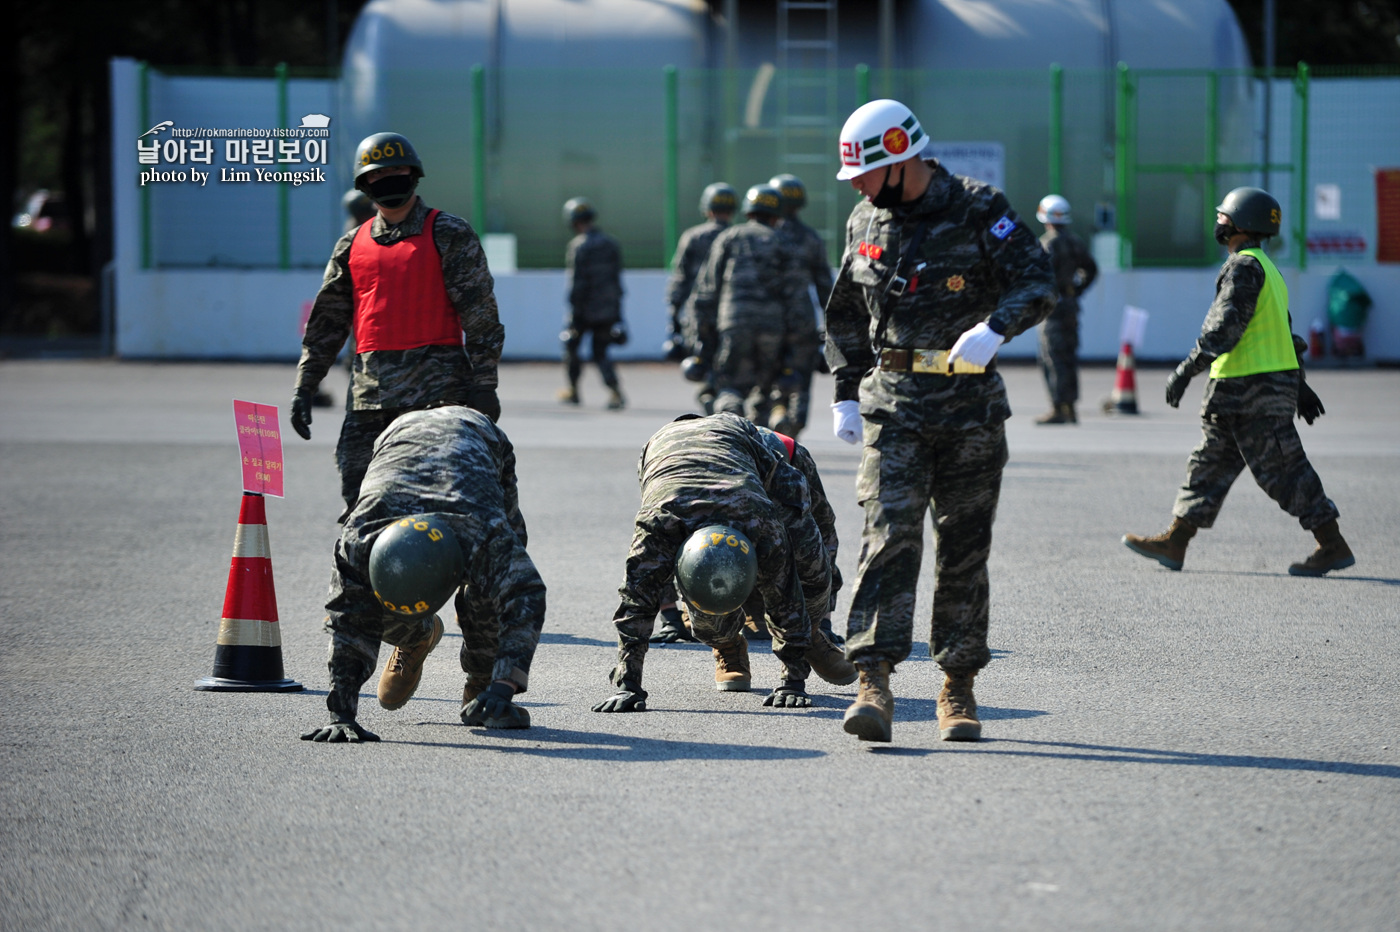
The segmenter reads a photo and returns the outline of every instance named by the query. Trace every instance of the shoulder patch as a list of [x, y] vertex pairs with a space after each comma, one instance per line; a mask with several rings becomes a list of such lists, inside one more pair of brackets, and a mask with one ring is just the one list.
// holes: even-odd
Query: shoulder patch
[[1004, 239], [1012, 232], [1015, 227], [1015, 221], [1009, 213], [998, 220], [990, 229], [991, 234], [999, 239]]

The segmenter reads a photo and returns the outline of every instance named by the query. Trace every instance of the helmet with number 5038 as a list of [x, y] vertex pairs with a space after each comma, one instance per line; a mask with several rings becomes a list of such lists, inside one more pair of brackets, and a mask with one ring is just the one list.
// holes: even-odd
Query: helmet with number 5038
[[450, 598], [461, 584], [465, 568], [464, 556], [452, 528], [434, 514], [418, 514], [400, 519], [381, 531], [372, 546], [369, 561], [369, 576], [374, 593], [387, 612], [407, 618], [423, 617], [437, 610]]
[[908, 107], [896, 100], [882, 99], [864, 104], [853, 112], [842, 127], [839, 139], [839, 150], [842, 166], [836, 178], [845, 181], [887, 165], [895, 164], [918, 156], [927, 145], [928, 139], [917, 119]]
[[744, 534], [728, 525], [712, 525], [696, 531], [687, 540], [678, 554], [675, 572], [678, 592], [690, 607], [709, 615], [726, 615], [739, 609], [751, 593], [757, 579], [757, 557], [754, 546]]

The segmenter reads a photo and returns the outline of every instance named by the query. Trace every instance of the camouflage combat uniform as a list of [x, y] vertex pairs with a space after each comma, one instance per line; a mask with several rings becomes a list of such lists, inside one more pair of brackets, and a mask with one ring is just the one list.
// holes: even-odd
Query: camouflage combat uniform
[[621, 301], [623, 290], [621, 281], [622, 263], [620, 248], [616, 240], [596, 229], [591, 229], [569, 240], [565, 258], [569, 315], [566, 323], [569, 336], [564, 345], [564, 356], [569, 384], [576, 387], [582, 368], [579, 350], [584, 334], [590, 334], [592, 358], [608, 388], [618, 388], [617, 373], [608, 355], [612, 326], [621, 321]]
[[809, 304], [797, 262], [773, 228], [754, 220], [725, 229], [715, 240], [693, 289], [694, 329], [687, 334], [690, 345], [703, 348], [701, 358], [709, 355], [716, 394], [715, 410], [756, 417], [766, 408], [769, 395], [779, 373], [786, 326], [799, 313], [798, 303]]
[[1055, 308], [1041, 325], [1038, 352], [1039, 361], [1052, 404], [1075, 404], [1078, 400], [1077, 352], [1079, 345], [1079, 296], [1090, 287], [1097, 276], [1097, 265], [1083, 240], [1066, 228], [1057, 229], [1052, 226], [1041, 236], [1040, 242], [1051, 258], [1058, 298]]
[[[638, 466], [641, 502], [615, 620], [619, 641], [619, 660], [610, 677], [614, 685], [641, 685], [643, 664], [656, 615], [672, 584], [678, 552], [692, 533], [710, 524], [727, 524], [745, 534], [756, 548], [758, 563], [757, 591], [764, 597], [773, 638], [773, 650], [785, 667], [784, 680], [806, 680], [811, 667], [804, 657], [810, 644], [812, 620], [820, 617], [828, 602], [830, 571], [826, 545], [811, 511], [808, 485], [801, 472], [787, 462], [786, 452], [776, 452], [752, 423], [734, 414], [719, 413], [708, 417], [687, 414], [658, 430], [643, 449]], [[730, 644], [740, 637], [742, 610], [720, 618], [691, 613], [694, 635], [711, 647]]]
[[[988, 557], [1002, 471], [1008, 456], [1003, 421], [1011, 414], [1003, 382], [992, 363], [985, 374], [942, 375], [899, 371], [880, 366], [880, 349], [950, 349], [962, 333], [984, 321], [1008, 339], [1042, 321], [1054, 304], [1053, 274], [1047, 255], [998, 189], [948, 172], [932, 159], [933, 177], [925, 194], [911, 205], [884, 211], [862, 200], [848, 220], [846, 252], [827, 310], [827, 358], [836, 377], [836, 401], [859, 400], [864, 426], [864, 450], [856, 487], [866, 517], [845, 647], [853, 663], [901, 662], [911, 649], [916, 584], [921, 562], [924, 514], [932, 506], [936, 555], [931, 654], [947, 670], [974, 671], [988, 663]], [[925, 234], [915, 256], [901, 262], [903, 248], [920, 234]], [[902, 296], [887, 290], [898, 271], [909, 282]]]
[[356, 503], [335, 546], [326, 628], [331, 637], [329, 710], [355, 716], [360, 688], [374, 672], [381, 641], [408, 649], [432, 635], [432, 617], [406, 621], [383, 610], [370, 585], [368, 566], [374, 540], [394, 521], [413, 514], [432, 513], [454, 530], [465, 557], [465, 575], [453, 604], [464, 636], [459, 658], [470, 683], [484, 687], [496, 679], [510, 679], [523, 693], [545, 615], [545, 587], [526, 550], [527, 534], [518, 506], [513, 447], [488, 416], [467, 407], [451, 406], [407, 413], [390, 425], [378, 439]]
[[[335, 454], [347, 507], [354, 503], [376, 437], [402, 412], [444, 402], [472, 404], [478, 392], [494, 394], [504, 334], [493, 291], [494, 283], [476, 232], [463, 219], [439, 211], [432, 232], [442, 263], [442, 273], [447, 295], [460, 318], [465, 346], [431, 345], [403, 350], [368, 351], [355, 354], [350, 387], [350, 409], [346, 415]], [[348, 261], [358, 227], [342, 236], [335, 246], [306, 327], [296, 381], [297, 390], [316, 391], [352, 331], [356, 300]], [[420, 198], [404, 220], [392, 227], [376, 214], [370, 232], [375, 242], [385, 246], [422, 233], [429, 209]]]
[[681, 234], [673, 260], [672, 271], [668, 279], [666, 300], [671, 312], [671, 332], [683, 334], [694, 329], [694, 324], [688, 321], [693, 312], [688, 305], [696, 280], [707, 259], [711, 246], [718, 235], [731, 225], [726, 221], [711, 220], [687, 229]]
[[[1294, 424], [1301, 369], [1208, 379], [1201, 410], [1203, 438], [1189, 458], [1187, 478], [1179, 491], [1172, 514], [1197, 527], [1211, 528], [1234, 481], [1247, 464], [1260, 487], [1308, 531], [1339, 517], [1338, 508], [1325, 494], [1319, 477], [1308, 460]], [[1187, 365], [1194, 374], [1205, 370], [1215, 358], [1235, 348], [1248, 326], [1265, 283], [1265, 271], [1255, 258], [1235, 252], [1226, 260], [1217, 278], [1215, 296]], [[1259, 248], [1258, 241], [1248, 241], [1238, 248]]]
[[[809, 420], [811, 384], [821, 348], [820, 333], [816, 315], [809, 299], [792, 304], [792, 312], [785, 326], [785, 344], [782, 376], [779, 380], [778, 402], [785, 408], [794, 436], [806, 427]], [[807, 298], [807, 283], [815, 288], [819, 306], [824, 308], [832, 290], [833, 276], [827, 257], [826, 244], [815, 230], [793, 215], [778, 226], [778, 234], [798, 261], [803, 295]]]

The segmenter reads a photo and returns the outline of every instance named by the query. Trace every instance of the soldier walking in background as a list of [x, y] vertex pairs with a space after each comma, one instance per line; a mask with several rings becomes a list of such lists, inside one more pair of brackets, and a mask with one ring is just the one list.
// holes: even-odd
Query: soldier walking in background
[[[771, 428], [796, 438], [807, 425], [810, 411], [811, 384], [814, 371], [818, 368], [822, 342], [815, 309], [809, 300], [793, 303], [793, 317], [787, 322], [783, 357], [770, 422]], [[802, 222], [798, 215], [806, 202], [806, 188], [800, 179], [790, 174], [779, 174], [770, 179], [769, 184], [779, 190], [783, 218], [777, 232], [796, 258], [800, 268], [804, 295], [809, 282], [815, 289], [818, 305], [824, 308], [832, 290], [833, 276], [827, 257], [826, 244], [816, 230]]]
[[911, 649], [915, 597], [922, 552], [924, 515], [932, 509], [936, 560], [930, 653], [947, 675], [937, 706], [943, 740], [977, 740], [981, 730], [972, 689], [975, 674], [991, 660], [987, 642], [989, 586], [987, 564], [1002, 472], [1008, 455], [1003, 421], [1012, 413], [993, 359], [1001, 343], [1045, 319], [1053, 306], [1054, 288], [1049, 258], [997, 188], [950, 173], [934, 159], [920, 160], [927, 139], [913, 112], [895, 100], [878, 100], [860, 107], [840, 132], [841, 172], [864, 198], [850, 214], [844, 258], [827, 309], [827, 357], [835, 377], [834, 427], [838, 438], [865, 444], [856, 487], [866, 517], [847, 632], [846, 653], [860, 671], [860, 694], [845, 716], [844, 729], [864, 740], [891, 741], [894, 700], [888, 678]]
[[728, 183], [716, 182], [705, 187], [700, 198], [699, 208], [706, 221], [682, 231], [672, 262], [672, 269], [667, 284], [667, 303], [670, 310], [669, 336], [665, 349], [670, 360], [679, 361], [690, 353], [685, 341], [686, 321], [691, 312], [687, 306], [696, 280], [707, 258], [714, 239], [730, 226], [738, 201], [737, 192]]
[[693, 291], [694, 331], [686, 336], [705, 368], [710, 370], [716, 393], [714, 411], [730, 411], [758, 421], [766, 416], [770, 393], [778, 373], [787, 322], [797, 314], [797, 303], [809, 303], [796, 261], [774, 229], [780, 220], [780, 194], [769, 185], [755, 185], [746, 192], [743, 209], [748, 222], [728, 228], [716, 237]]
[[593, 226], [597, 212], [586, 198], [576, 197], [566, 202], [563, 209], [565, 220], [576, 235], [567, 245], [565, 261], [569, 315], [562, 335], [568, 387], [559, 393], [560, 401], [575, 405], [580, 403], [578, 384], [582, 369], [579, 351], [584, 335], [589, 335], [591, 356], [610, 394], [607, 407], [612, 410], [622, 409], [625, 403], [614, 366], [608, 356], [609, 343], [625, 344], [627, 338], [621, 312], [622, 286], [621, 280], [622, 262], [618, 242]]
[[1177, 408], [1192, 377], [1209, 368], [1210, 374], [1201, 410], [1203, 438], [1188, 460], [1188, 475], [1177, 496], [1170, 529], [1153, 537], [1126, 534], [1122, 541], [1128, 548], [1173, 570], [1181, 570], [1187, 545], [1199, 529], [1212, 527], [1232, 484], [1246, 465], [1265, 492], [1315, 536], [1317, 548], [1309, 557], [1288, 567], [1291, 575], [1316, 576], [1354, 565], [1355, 560], [1338, 527], [1338, 512], [1307, 457], [1293, 421], [1295, 413], [1309, 424], [1325, 412], [1320, 401], [1304, 380], [1299, 358], [1307, 345], [1292, 333], [1286, 283], [1260, 244], [1280, 231], [1281, 211], [1277, 200], [1259, 188], [1244, 187], [1233, 189], [1216, 209], [1215, 239], [1230, 250], [1217, 279], [1215, 296], [1194, 349], [1167, 380], [1166, 401]]
[[484, 414], [460, 405], [406, 413], [380, 436], [357, 498], [336, 545], [325, 627], [331, 638], [327, 703], [333, 722], [301, 736], [315, 741], [379, 740], [357, 723], [359, 690], [374, 672], [381, 641], [395, 645], [378, 683], [378, 700], [385, 709], [400, 709], [416, 692], [425, 659], [443, 635], [443, 623], [435, 611], [452, 597], [463, 639], [459, 660], [467, 676], [460, 715], [465, 724], [490, 728], [528, 728], [529, 712], [513, 703], [513, 696], [525, 692], [545, 613], [545, 587], [527, 553], [525, 524], [519, 512], [513, 449], [508, 439]]
[[497, 372], [504, 336], [493, 291], [494, 285], [477, 233], [462, 219], [427, 207], [414, 191], [424, 169], [410, 142], [398, 133], [375, 133], [357, 146], [354, 184], [377, 205], [378, 216], [343, 235], [334, 248], [306, 327], [291, 409], [291, 424], [301, 437], [310, 440], [312, 398], [348, 337], [354, 334], [355, 348], [351, 381], [351, 409], [346, 414], [336, 451], [346, 512], [354, 504], [377, 437], [400, 413], [442, 403], [465, 404], [498, 419]]
[[620, 691], [593, 707], [596, 712], [643, 711], [648, 694], [642, 687], [643, 666], [655, 617], [673, 582], [686, 604], [694, 635], [714, 650], [716, 690], [748, 691], [752, 682], [747, 643], [742, 633], [743, 605], [752, 591], [760, 592], [773, 634], [772, 650], [784, 666], [781, 683], [765, 700], [764, 706], [803, 707], [811, 704], [804, 685], [811, 668], [829, 682], [846, 683], [854, 680], [854, 670], [814, 625], [827, 609], [830, 583], [829, 551], [811, 511], [807, 481], [750, 421], [728, 412], [709, 416], [685, 415], [656, 431], [643, 450], [638, 469], [642, 499], [614, 622], [619, 636], [618, 662], [609, 679]]
[[1041, 425], [1078, 423], [1075, 405], [1078, 400], [1079, 297], [1088, 289], [1098, 275], [1097, 265], [1084, 241], [1070, 230], [1071, 212], [1069, 201], [1052, 193], [1041, 200], [1037, 209], [1037, 219], [1047, 227], [1039, 242], [1050, 256], [1055, 275], [1058, 300], [1050, 316], [1041, 324], [1038, 356], [1052, 404], [1052, 410], [1034, 421]]

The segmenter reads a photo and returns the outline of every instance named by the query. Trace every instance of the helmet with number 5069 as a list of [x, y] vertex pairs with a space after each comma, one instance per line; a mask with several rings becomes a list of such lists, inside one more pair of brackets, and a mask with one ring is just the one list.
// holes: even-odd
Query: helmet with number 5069
[[726, 615], [740, 609], [751, 592], [757, 580], [757, 557], [754, 546], [743, 533], [726, 525], [712, 525], [696, 531], [687, 540], [679, 552], [676, 565], [678, 592], [690, 607], [709, 615]]

